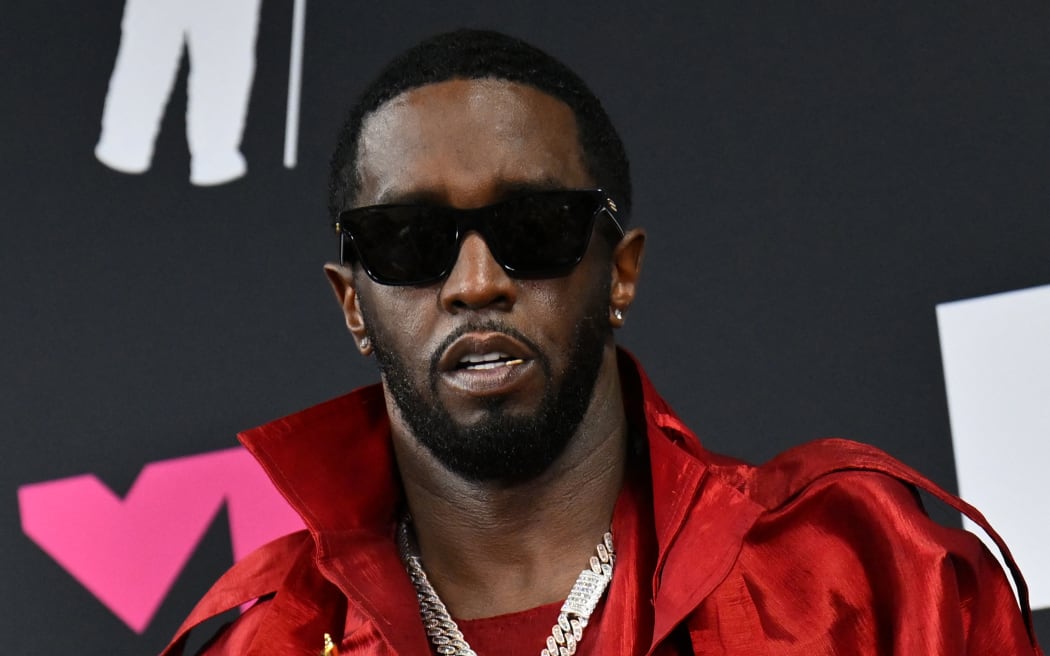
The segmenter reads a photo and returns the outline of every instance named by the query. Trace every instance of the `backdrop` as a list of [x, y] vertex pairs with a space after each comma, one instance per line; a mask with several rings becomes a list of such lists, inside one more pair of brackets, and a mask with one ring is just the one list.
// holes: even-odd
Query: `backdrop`
[[[7, 1], [2, 25], [0, 195], [4, 229], [0, 241], [0, 348], [4, 457], [0, 460], [3, 653], [149, 654], [160, 650], [193, 604], [236, 555], [294, 524], [236, 446], [235, 433], [377, 379], [372, 361], [358, 357], [320, 269], [338, 250], [325, 213], [326, 165], [344, 110], [382, 63], [421, 37], [461, 25], [495, 27], [530, 39], [576, 68], [603, 100], [628, 145], [637, 190], [633, 222], [650, 230], [644, 281], [620, 340], [639, 356], [659, 388], [710, 448], [758, 462], [814, 436], [841, 435], [874, 443], [982, 506], [1014, 547], [1039, 605], [1050, 607], [1050, 575], [1039, 545], [1047, 543], [1050, 424], [1050, 193], [1050, 60], [1046, 53], [1050, 6], [1044, 0], [808, 3], [419, 2], [413, 1], [108, 0], [92, 2]], [[1050, 642], [1050, 609], [1037, 614], [1043, 642]], [[949, 524], [959, 517], [934, 509]]]

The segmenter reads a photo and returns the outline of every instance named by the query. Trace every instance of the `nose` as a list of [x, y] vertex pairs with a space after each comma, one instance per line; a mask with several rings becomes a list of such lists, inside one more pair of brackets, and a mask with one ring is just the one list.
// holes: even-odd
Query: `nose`
[[486, 243], [478, 233], [470, 232], [463, 239], [455, 265], [441, 287], [440, 300], [442, 307], [449, 313], [487, 309], [509, 311], [516, 301], [517, 289], [516, 284], [493, 257]]

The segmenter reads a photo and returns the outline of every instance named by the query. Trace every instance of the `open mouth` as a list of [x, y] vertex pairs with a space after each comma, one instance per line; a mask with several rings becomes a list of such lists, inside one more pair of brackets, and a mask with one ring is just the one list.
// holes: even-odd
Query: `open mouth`
[[469, 353], [460, 358], [456, 364], [456, 370], [489, 370], [504, 367], [513, 367], [524, 363], [524, 359], [512, 356], [506, 353], [498, 351], [483, 353]]
[[542, 368], [538, 366], [538, 357], [535, 350], [523, 340], [502, 331], [481, 331], [462, 334], [445, 350], [438, 364], [441, 380], [453, 393], [475, 398], [513, 394], [524, 389], [541, 388], [543, 383]]

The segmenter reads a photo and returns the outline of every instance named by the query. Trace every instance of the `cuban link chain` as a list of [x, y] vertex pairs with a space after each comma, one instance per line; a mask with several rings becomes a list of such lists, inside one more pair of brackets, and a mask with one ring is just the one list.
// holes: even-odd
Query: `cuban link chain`
[[[596, 555], [590, 557], [589, 567], [581, 572], [564, 603], [544, 647], [540, 652], [540, 656], [572, 656], [576, 651], [589, 619], [611, 581], [615, 559], [611, 532], [606, 532], [601, 543], [596, 546]], [[476, 652], [471, 648], [428, 579], [418, 555], [413, 553], [407, 520], [401, 520], [398, 529], [398, 543], [401, 556], [407, 571], [415, 587], [424, 628], [436, 652], [443, 656], [477, 656]]]

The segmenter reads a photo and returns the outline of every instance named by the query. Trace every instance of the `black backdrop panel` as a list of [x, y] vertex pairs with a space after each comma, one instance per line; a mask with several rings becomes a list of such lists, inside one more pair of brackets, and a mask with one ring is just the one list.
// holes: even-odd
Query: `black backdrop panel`
[[[229, 448], [236, 432], [376, 379], [373, 364], [356, 355], [320, 270], [337, 250], [325, 213], [326, 164], [344, 109], [373, 73], [392, 55], [423, 36], [460, 25], [495, 27], [530, 39], [576, 67], [604, 101], [627, 142], [637, 187], [634, 223], [650, 230], [642, 296], [630, 312], [621, 341], [638, 354], [659, 388], [711, 448], [757, 461], [814, 436], [843, 435], [877, 444], [954, 490], [955, 477], [934, 306], [938, 303], [1050, 283], [1050, 153], [1050, 61], [1045, 54], [1050, 5], [1044, 2], [752, 3], [445, 2], [313, 3], [307, 6], [298, 165], [282, 165], [293, 2], [263, 2], [258, 18], [257, 60], [242, 148], [249, 170], [240, 180], [210, 188], [192, 185], [185, 127], [189, 63], [182, 61], [148, 172], [130, 176], [106, 168], [93, 155], [121, 33], [122, 2], [13, 1], [4, 7], [1, 124], [3, 128], [0, 197], [5, 229], [0, 244], [0, 357], [6, 382], [0, 399], [6, 455], [0, 467], [8, 502], [2, 504], [4, 653], [142, 654], [156, 652], [232, 557], [225, 511], [221, 511], [142, 634], [132, 631], [22, 532], [16, 490], [23, 485], [92, 473], [122, 497], [147, 463]], [[1044, 641], [1050, 641], [1050, 610], [1037, 615]], [[1018, 499], [1046, 518], [1044, 499]]]

